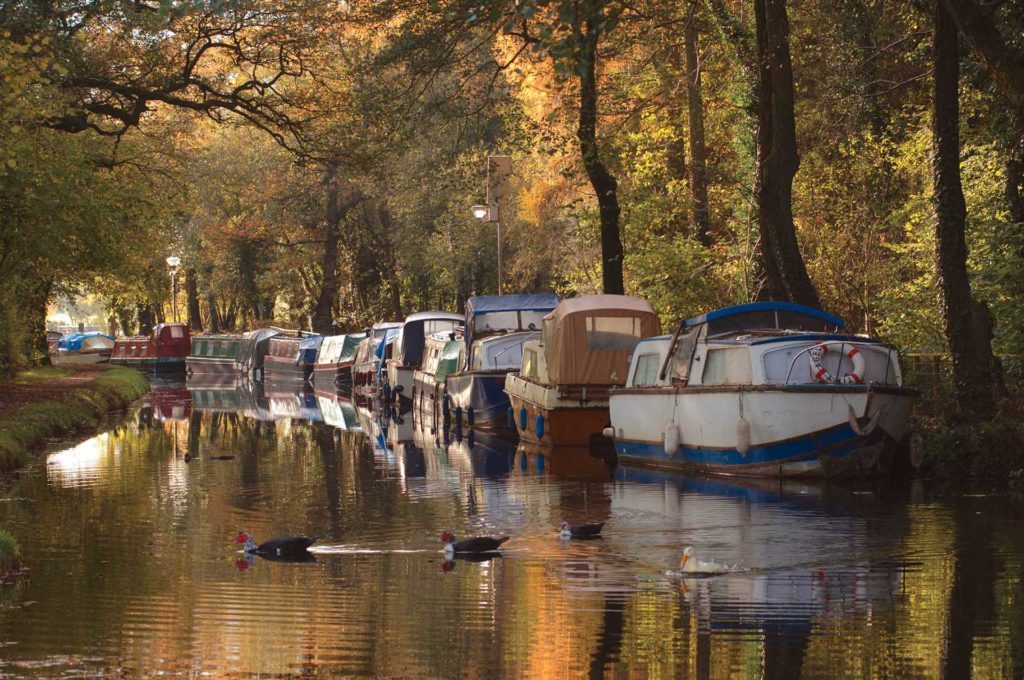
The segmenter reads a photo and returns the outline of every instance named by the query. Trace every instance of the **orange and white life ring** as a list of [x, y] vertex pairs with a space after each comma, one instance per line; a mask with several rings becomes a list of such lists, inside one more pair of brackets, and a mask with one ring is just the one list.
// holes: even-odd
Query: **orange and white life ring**
[[816, 382], [834, 384], [860, 384], [864, 383], [865, 360], [863, 355], [857, 347], [851, 347], [846, 353], [852, 364], [852, 370], [837, 380], [823, 365], [823, 359], [829, 350], [829, 343], [821, 343], [809, 350], [811, 376]]

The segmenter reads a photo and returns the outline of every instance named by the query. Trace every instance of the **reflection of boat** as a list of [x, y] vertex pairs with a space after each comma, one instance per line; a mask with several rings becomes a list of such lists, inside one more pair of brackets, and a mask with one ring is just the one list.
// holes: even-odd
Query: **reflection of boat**
[[338, 429], [347, 431], [360, 430], [361, 426], [354, 405], [349, 397], [330, 391], [317, 389], [314, 394], [324, 423]]
[[506, 475], [511, 471], [516, 451], [515, 444], [484, 432], [470, 432], [468, 436], [450, 442], [448, 446], [449, 458], [462, 458], [469, 461], [474, 477], [498, 477]]
[[242, 338], [238, 336], [222, 335], [203, 335], [192, 337], [190, 353], [186, 359], [186, 370], [191, 375], [232, 375], [237, 372], [236, 362]]
[[186, 420], [192, 412], [192, 399], [189, 390], [181, 386], [157, 386], [153, 385], [146, 399], [153, 411], [153, 416], [156, 420], [165, 422]]
[[821, 311], [788, 303], [762, 302], [721, 309], [683, 322], [673, 337], [650, 338], [637, 345], [626, 387], [611, 393], [611, 419], [616, 448], [621, 460], [704, 472], [766, 476], [840, 476], [884, 471], [904, 436], [911, 402], [916, 392], [903, 387], [896, 350], [871, 338], [841, 334], [844, 321]]
[[191, 396], [193, 410], [203, 412], [243, 412], [258, 409], [262, 390], [260, 384], [239, 376], [193, 375], [186, 385]]
[[453, 409], [459, 409], [466, 422], [484, 428], [504, 427], [510, 400], [505, 391], [506, 376], [512, 371], [519, 371], [521, 367], [523, 343], [538, 337], [543, 317], [558, 306], [559, 300], [555, 294], [472, 296], [466, 303], [464, 342], [465, 349], [459, 371], [448, 376], [446, 389]]
[[144, 371], [163, 372], [184, 372], [186, 358], [191, 348], [189, 327], [185, 324], [175, 323], [157, 325], [149, 335], [140, 335], [116, 339], [109, 363], [130, 366]]
[[391, 358], [386, 361], [388, 383], [393, 397], [406, 403], [411, 403], [412, 397], [414, 373], [421, 366], [426, 338], [431, 334], [454, 330], [462, 321], [462, 317], [458, 314], [436, 311], [414, 313], [406, 318], [395, 341]]
[[313, 379], [321, 389], [330, 389], [339, 384], [351, 384], [352, 369], [357, 349], [360, 342], [368, 337], [366, 333], [353, 333], [344, 335], [328, 336], [324, 337], [317, 351], [315, 362], [313, 368]]
[[634, 297], [614, 295], [593, 295], [565, 300], [551, 313], [544, 317], [542, 338], [524, 344], [522, 370], [517, 374], [510, 374], [506, 381], [506, 389], [511, 401], [515, 423], [521, 439], [556, 446], [586, 446], [608, 426], [608, 393], [611, 386], [624, 384], [629, 366], [629, 356], [638, 340], [660, 333], [658, 318], [649, 302]]
[[294, 387], [290, 390], [286, 387], [269, 383], [263, 387], [267, 398], [267, 408], [275, 419], [299, 419], [314, 422], [322, 422], [322, 417], [316, 397], [312, 390], [307, 387]]
[[614, 451], [596, 451], [589, 446], [575, 447], [545, 447], [535, 443], [520, 441], [515, 453], [515, 467], [524, 471], [534, 469], [548, 473], [565, 479], [598, 481], [610, 479], [615, 468]]
[[60, 337], [55, 346], [50, 352], [53, 361], [56, 365], [73, 364], [90, 364], [106, 362], [110, 357], [115, 344], [115, 339], [108, 335], [96, 332], [88, 333], [73, 333]]

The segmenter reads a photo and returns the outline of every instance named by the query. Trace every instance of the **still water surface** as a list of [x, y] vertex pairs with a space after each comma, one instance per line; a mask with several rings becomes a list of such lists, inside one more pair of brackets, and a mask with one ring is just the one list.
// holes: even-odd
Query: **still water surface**
[[[697, 478], [619, 467], [577, 451], [543, 456], [487, 436], [446, 444], [408, 416], [391, 423], [339, 396], [192, 389], [161, 387], [116, 427], [73, 447], [60, 447], [0, 489], [0, 522], [17, 534], [30, 571], [17, 585], [0, 587], [0, 675], [48, 677], [154, 673], [243, 677], [368, 675], [399, 677], [505, 676], [525, 677], [616, 676], [722, 678], [1017, 677], [1024, 675], [1024, 514], [1020, 505], [1000, 494], [934, 493], [925, 488], [849, 487]], [[320, 534], [316, 562], [296, 564], [243, 560], [232, 540], [240, 528], [262, 540], [285, 534]], [[438, 536], [446, 529], [459, 535], [510, 534], [500, 560], [445, 562]], [[738, 572], [711, 578], [681, 579], [670, 572], [688, 544], [701, 559], [737, 565]], [[561, 520], [607, 522], [602, 541], [562, 542], [555, 531]]]

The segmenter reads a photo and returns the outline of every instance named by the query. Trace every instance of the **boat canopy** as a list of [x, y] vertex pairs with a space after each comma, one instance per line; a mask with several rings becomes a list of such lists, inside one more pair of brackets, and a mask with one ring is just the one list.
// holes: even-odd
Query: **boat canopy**
[[708, 323], [707, 336], [715, 336], [743, 331], [762, 330], [782, 330], [829, 333], [843, 328], [845, 323], [841, 318], [810, 307], [791, 303], [770, 301], [751, 303], [719, 309], [684, 321], [682, 327], [687, 328]]
[[111, 336], [97, 332], [89, 332], [87, 333], [75, 333], [64, 336], [58, 341], [58, 348], [68, 351], [78, 351], [104, 349], [112, 349], [116, 340]]
[[438, 362], [434, 377], [437, 384], [444, 384], [446, 380], [447, 376], [458, 371], [459, 360], [462, 341], [455, 338], [455, 340], [449, 340], [445, 345]]
[[437, 311], [430, 311], [413, 314], [408, 317], [402, 327], [397, 338], [392, 358], [397, 359], [401, 366], [419, 366], [422, 358], [426, 337], [434, 333], [453, 330], [463, 322], [463, 317], [457, 314]]
[[396, 340], [400, 332], [400, 328], [391, 328], [386, 330], [386, 332], [381, 341], [377, 345], [374, 352], [378, 359], [383, 363], [385, 356], [387, 346]]
[[325, 337], [322, 336], [314, 336], [301, 339], [298, 344], [298, 352], [294, 362], [297, 364], [313, 364], [316, 360], [318, 350]]
[[537, 339], [540, 335], [539, 331], [524, 331], [485, 338], [473, 346], [471, 354], [467, 359], [467, 370], [474, 371], [491, 371], [495, 370], [518, 371], [522, 365], [522, 354], [524, 342]]
[[349, 334], [324, 337], [318, 351], [316, 361], [317, 365], [342, 363], [354, 361], [357, 347], [360, 341], [367, 337], [366, 333]]
[[478, 296], [469, 298], [466, 304], [465, 325], [465, 339], [467, 347], [472, 347], [473, 342], [481, 336], [492, 333], [538, 330], [541, 328], [543, 317], [559, 304], [558, 296], [550, 293], [538, 294], [505, 295], [493, 296]]
[[264, 357], [268, 350], [270, 339], [280, 334], [278, 330], [270, 328], [260, 328], [244, 334], [239, 346], [236, 356], [236, 365], [244, 367], [248, 370], [262, 367]]
[[558, 385], [624, 385], [628, 372], [630, 354], [640, 339], [661, 334], [660, 322], [651, 304], [647, 301], [636, 297], [615, 295], [590, 295], [564, 300], [544, 320], [542, 338], [550, 383]]

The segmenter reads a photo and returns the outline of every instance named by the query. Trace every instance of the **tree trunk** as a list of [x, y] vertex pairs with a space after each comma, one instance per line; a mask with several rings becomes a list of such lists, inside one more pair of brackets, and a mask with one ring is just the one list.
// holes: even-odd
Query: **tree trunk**
[[341, 213], [338, 184], [336, 180], [337, 170], [336, 166], [329, 166], [324, 181], [327, 190], [324, 223], [324, 249], [321, 262], [322, 281], [312, 316], [312, 330], [325, 335], [332, 333], [332, 312], [338, 292], [338, 253]]
[[708, 184], [701, 84], [701, 70], [698, 58], [698, 32], [695, 17], [691, 17], [684, 33], [686, 64], [686, 79], [688, 107], [690, 162], [689, 173], [692, 207], [692, 220], [697, 238], [705, 247], [712, 244], [708, 198]]
[[603, 2], [588, 3], [589, 11], [577, 29], [577, 41], [580, 48], [579, 78], [580, 84], [580, 100], [579, 121], [577, 133], [583, 164], [598, 200], [601, 229], [603, 292], [607, 294], [624, 294], [623, 269], [623, 245], [621, 240], [619, 222], [620, 210], [617, 198], [617, 183], [600, 159], [596, 136], [597, 103], [598, 99], [596, 70], [597, 48], [605, 17]]
[[762, 251], [769, 293], [774, 297], [817, 308], [821, 306], [817, 292], [809, 278], [798, 244], [792, 212], [792, 182], [799, 165], [796, 143], [793, 80], [789, 49], [789, 29], [785, 0], [754, 0], [759, 61], [759, 85], [756, 188]]
[[936, 248], [936, 271], [939, 290], [939, 303], [953, 364], [956, 399], [960, 412], [975, 417], [987, 417], [993, 414], [994, 406], [990, 387], [989, 368], [983, 361], [981, 348], [976, 346], [972, 331], [972, 298], [966, 263], [967, 251], [965, 236], [966, 209], [960, 177], [959, 112], [959, 52], [956, 26], [940, 0], [936, 0], [934, 35], [933, 166]]
[[152, 330], [154, 326], [154, 317], [152, 308], [149, 304], [138, 303], [136, 311], [136, 315], [138, 323], [138, 334], [145, 335], [149, 334]]
[[219, 310], [216, 302], [216, 298], [211, 287], [206, 294], [206, 300], [208, 311], [208, 326], [210, 333], [216, 334], [221, 332], [222, 328], [221, 320]]
[[186, 290], [188, 322], [192, 331], [200, 333], [204, 330], [200, 308], [198, 289], [195, 270], [190, 267], [185, 269], [185, 286]]

